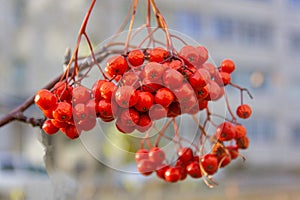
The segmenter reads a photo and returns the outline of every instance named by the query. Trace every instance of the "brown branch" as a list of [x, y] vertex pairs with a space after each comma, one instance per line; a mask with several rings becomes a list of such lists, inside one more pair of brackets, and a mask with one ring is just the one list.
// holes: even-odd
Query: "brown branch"
[[[25, 111], [31, 106], [34, 104], [34, 103], [35, 93], [22, 103], [0, 119], [0, 127], [1, 127], [11, 122], [16, 120], [19, 121], [36, 126], [40, 126], [41, 124], [41, 119], [37, 119], [30, 117], [31, 118], [27, 117], [22, 113]], [[103, 60], [111, 53], [119, 53], [122, 51], [114, 50], [108, 50], [107, 47], [103, 47], [97, 54], [97, 62], [101, 62]], [[81, 63], [79, 63], [79, 70], [81, 71], [88, 68], [92, 67], [95, 63], [91, 57], [89, 57], [85, 59], [81, 59]], [[45, 89], [49, 89], [49, 90], [58, 82], [59, 82], [64, 73], [63, 73], [56, 77], [46, 85], [41, 88]], [[74, 67], [72, 67], [69, 71], [69, 75], [73, 73], [74, 69]], [[66, 55], [65, 58], [66, 60], [69, 55]]]

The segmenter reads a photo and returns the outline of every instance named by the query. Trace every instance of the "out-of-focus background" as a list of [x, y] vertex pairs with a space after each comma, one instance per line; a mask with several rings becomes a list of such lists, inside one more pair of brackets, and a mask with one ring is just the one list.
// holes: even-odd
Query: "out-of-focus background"
[[[237, 68], [232, 81], [250, 89], [254, 97], [251, 103], [254, 113], [251, 119], [244, 122], [248, 129], [251, 145], [245, 154], [247, 161], [238, 160], [218, 174], [215, 178], [220, 184], [214, 189], [209, 189], [202, 181], [189, 179], [181, 183], [167, 184], [153, 177], [144, 178], [140, 175], [133, 175], [122, 173], [104, 166], [91, 156], [80, 141], [70, 141], [60, 134], [45, 140], [38, 129], [16, 122], [10, 124], [0, 129], [0, 199], [174, 199], [259, 199], [300, 200], [300, 74], [299, 70], [300, 60], [300, 0], [228, 0], [224, 1], [214, 0], [209, 1], [199, 0], [156, 0], [167, 21], [170, 28], [188, 35], [207, 47], [216, 64], [225, 58], [231, 58], [236, 61]], [[82, 0], [8, 0], [0, 0], [0, 116], [4, 115], [39, 89], [55, 76], [61, 73], [65, 49], [69, 47], [74, 48], [79, 27], [90, 2]], [[96, 4], [87, 32], [95, 45], [114, 34], [126, 15], [130, 0], [99, 0]], [[41, 114], [33, 107], [28, 112], [37, 116]], [[137, 23], [143, 24], [144, 18], [138, 18]], [[122, 160], [112, 152], [111, 156]], [[128, 163], [129, 168], [135, 165]], [[109, 144], [105, 148], [109, 152]]]

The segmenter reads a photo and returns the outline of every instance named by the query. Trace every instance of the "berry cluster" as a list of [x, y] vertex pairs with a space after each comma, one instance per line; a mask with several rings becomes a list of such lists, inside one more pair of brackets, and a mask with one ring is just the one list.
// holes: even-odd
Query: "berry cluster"
[[[215, 174], [219, 168], [226, 166], [239, 155], [238, 150], [248, 148], [249, 140], [246, 134], [246, 128], [237, 122], [235, 115], [230, 111], [232, 119], [222, 118], [225, 122], [215, 125], [211, 118], [212, 114], [209, 109], [209, 104], [214, 102], [226, 96], [225, 87], [232, 86], [239, 89], [242, 95], [245, 89], [231, 83], [231, 74], [235, 69], [235, 63], [231, 60], [225, 58], [218, 67], [208, 61], [208, 50], [202, 46], [195, 46], [184, 45], [179, 52], [169, 51], [161, 47], [147, 48], [143, 49], [139, 48], [131, 50], [124, 54], [114, 55], [108, 58], [103, 74], [103, 78], [96, 81], [90, 90], [79, 82], [71, 84], [67, 81], [59, 82], [50, 90], [43, 89], [37, 92], [35, 102], [47, 118], [44, 123], [42, 129], [48, 134], [53, 134], [60, 130], [71, 139], [78, 138], [83, 131], [88, 131], [94, 128], [98, 118], [107, 123], [112, 122], [121, 133], [127, 134], [137, 131], [146, 135], [141, 141], [141, 147], [135, 154], [138, 171], [144, 175], [149, 175], [155, 171], [157, 176], [169, 182], [175, 182], [186, 179], [187, 175], [194, 178], [205, 177], [210, 179], [211, 175]], [[199, 127], [201, 133], [200, 142], [195, 144], [194, 141], [188, 141], [190, 145], [185, 147], [181, 143], [183, 138], [178, 131], [175, 118], [184, 114], [194, 116], [204, 109], [207, 116], [206, 120], [202, 123], [195, 121]], [[168, 162], [165, 151], [159, 147], [161, 137], [166, 138], [177, 147], [177, 160]], [[163, 118], [171, 119], [157, 135], [156, 143], [152, 145], [149, 138], [149, 133], [155, 129], [155, 122]], [[242, 101], [236, 110], [236, 115], [242, 119], [250, 118], [252, 112], [251, 107]], [[165, 136], [167, 127], [173, 122], [174, 128], [174, 137]], [[203, 147], [207, 137], [211, 140], [211, 150], [206, 154]], [[208, 135], [205, 129], [208, 123], [216, 127], [214, 134]], [[148, 143], [148, 148], [144, 148], [145, 139]]]
[[74, 139], [79, 137], [82, 131], [86, 131], [90, 130], [94, 128], [96, 124], [95, 107], [95, 103], [91, 95], [90, 90], [83, 86], [79, 86], [73, 87], [64, 82], [57, 82], [51, 91], [44, 89], [38, 91], [35, 97], [35, 103], [42, 111], [47, 118], [43, 124], [42, 128], [46, 133], [51, 135], [57, 133], [59, 129], [68, 137], [71, 139]]

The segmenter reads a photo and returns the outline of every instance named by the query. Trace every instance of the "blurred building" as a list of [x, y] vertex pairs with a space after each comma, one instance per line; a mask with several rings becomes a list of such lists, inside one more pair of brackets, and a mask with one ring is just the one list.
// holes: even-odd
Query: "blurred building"
[[[295, 158], [300, 156], [299, 146], [300, 138], [300, 106], [299, 102], [300, 92], [300, 74], [298, 70], [300, 62], [300, 0], [233, 0], [221, 1], [215, 0], [207, 1], [197, 0], [175, 1], [167, 0], [160, 3], [162, 12], [166, 13], [170, 28], [186, 34], [207, 47], [216, 64], [220, 63], [221, 59], [230, 58], [236, 61], [237, 68], [233, 76], [233, 81], [250, 90], [254, 97], [254, 101], [246, 100], [253, 106], [254, 114], [252, 118], [244, 122], [248, 128], [251, 141], [251, 147], [246, 156], [250, 159], [250, 163], [261, 165], [278, 165], [293, 166], [293, 162], [299, 166], [300, 162]], [[232, 95], [240, 95], [232, 91]]]
[[[253, 105], [254, 114], [252, 118], [244, 122], [248, 128], [251, 141], [251, 148], [246, 155], [253, 164], [262, 165], [276, 164], [283, 165], [287, 162], [300, 165], [300, 161], [294, 158], [299, 157], [300, 125], [299, 99], [300, 95], [300, 74], [297, 69], [300, 62], [300, 0], [229, 0], [223, 1], [213, 0], [209, 1], [199, 0], [165, 0], [157, 2], [168, 23], [170, 28], [188, 35], [207, 47], [214, 61], [218, 63], [225, 58], [230, 58], [236, 61], [237, 67], [233, 81], [250, 89], [254, 97], [253, 102], [246, 97], [245, 100]], [[89, 2], [80, 0], [51, 1], [43, 0], [39, 1], [33, 0], [0, 0], [0, 24], [2, 28], [0, 34], [0, 116], [4, 114], [17, 105], [62, 71], [63, 57], [66, 47], [74, 48], [78, 30], [84, 16], [84, 12], [88, 7]], [[88, 32], [95, 45], [112, 35], [117, 29], [126, 15], [129, 1], [101, 1], [97, 3], [88, 27]], [[26, 152], [30, 155], [39, 157], [44, 153], [37, 153], [36, 149], [43, 149], [37, 141], [39, 131], [18, 123], [14, 123], [1, 129], [0, 150], [6, 150]], [[233, 96], [239, 94], [230, 90]], [[33, 109], [32, 114], [40, 115]], [[105, 16], [111, 16], [109, 21]], [[141, 19], [137, 23], [143, 23]]]

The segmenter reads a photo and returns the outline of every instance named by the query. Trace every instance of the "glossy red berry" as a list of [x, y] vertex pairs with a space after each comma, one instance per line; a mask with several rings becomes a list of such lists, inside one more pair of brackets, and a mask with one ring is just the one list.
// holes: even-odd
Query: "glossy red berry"
[[138, 101], [138, 95], [136, 90], [131, 86], [125, 86], [127, 85], [120, 87], [116, 90], [115, 95], [115, 100], [118, 105], [123, 108], [128, 108], [134, 106]]
[[198, 61], [198, 65], [202, 65], [204, 63], [208, 60], [208, 49], [207, 51], [206, 47], [202, 46], [197, 46], [196, 49], [198, 53], [199, 56]]
[[40, 109], [45, 110], [52, 110], [56, 108], [57, 104], [57, 99], [54, 94], [50, 92], [51, 91], [44, 89], [40, 89], [36, 94], [34, 100], [35, 103]]
[[149, 151], [146, 149], [139, 149], [135, 154], [135, 159], [137, 163], [144, 159], [149, 159], [149, 155], [148, 157]]
[[165, 159], [165, 153], [162, 149], [158, 147], [156, 147], [152, 148], [149, 152], [149, 160], [158, 165], [159, 164], [161, 164]]
[[73, 109], [73, 116], [74, 120], [85, 120], [88, 116], [88, 111], [85, 105], [86, 104], [80, 103], [78, 104], [76, 104]]
[[48, 120], [46, 120], [43, 124], [42, 128], [44, 131], [46, 133], [50, 135], [52, 135], [58, 132], [59, 128], [58, 128], [55, 126], [53, 124], [49, 118]]
[[79, 86], [74, 88], [72, 93], [73, 99], [73, 103], [75, 104], [82, 103], [84, 104], [88, 102], [91, 98], [89, 90], [85, 87], [83, 86]]
[[223, 142], [224, 141], [229, 141], [235, 138], [235, 128], [231, 123], [226, 121], [226, 122], [221, 123], [218, 127], [217, 125], [216, 132], [216, 137], [219, 141]]
[[144, 113], [140, 115], [139, 121], [136, 127], [137, 130], [141, 132], [144, 132], [148, 130], [152, 125], [152, 121], [147, 113]]
[[125, 58], [121, 55], [117, 55], [108, 59], [106, 67], [109, 74], [114, 75], [123, 75], [128, 69], [128, 64]]
[[185, 163], [187, 163], [192, 160], [194, 156], [193, 155], [193, 150], [191, 148], [187, 147], [182, 147], [184, 148], [180, 148], [178, 152], [179, 159]]
[[126, 109], [122, 111], [120, 118], [121, 122], [126, 126], [135, 126], [139, 123], [140, 115], [138, 111], [135, 110], [137, 109], [129, 108], [131, 109]]
[[101, 85], [99, 89], [100, 89], [100, 93], [102, 98], [110, 100], [114, 91], [115, 91], [117, 87], [116, 86], [113, 82], [109, 82], [107, 81]]
[[179, 55], [185, 59], [190, 63], [193, 65], [197, 65], [199, 61], [199, 54], [198, 50], [194, 47], [189, 45], [184, 46], [181, 50], [180, 49]]
[[65, 122], [71, 119], [72, 117], [72, 108], [71, 104], [70, 104], [66, 102], [59, 102], [57, 107], [56, 108], [53, 112], [53, 118], [58, 121], [63, 122]]
[[153, 106], [154, 102], [154, 95], [153, 97], [152, 93], [148, 92], [145, 92], [141, 91], [143, 92], [139, 92], [136, 99], [137, 99], [137, 104], [136, 102], [135, 107], [138, 111], [142, 112], [146, 112]]
[[175, 97], [173, 93], [168, 89], [164, 87], [164, 88], [159, 89], [156, 93], [155, 96], [155, 103], [159, 104], [166, 108], [174, 101]]
[[101, 85], [107, 81], [104, 80], [100, 80], [96, 81], [92, 87], [92, 92], [94, 97], [96, 101], [100, 101], [102, 98], [100, 90]]
[[144, 55], [143, 51], [140, 50], [140, 49], [137, 49], [133, 50], [128, 53], [128, 57], [127, 58], [130, 64], [135, 67], [138, 66], [142, 65], [144, 61]]
[[165, 179], [165, 173], [170, 167], [171, 166], [164, 164], [159, 165], [156, 169], [156, 174], [159, 178], [164, 179]]
[[235, 69], [235, 64], [232, 60], [228, 59], [226, 59], [222, 61], [221, 64], [221, 71], [229, 73], [232, 73]]
[[238, 106], [236, 110], [236, 113], [240, 118], [245, 119], [249, 118], [251, 116], [252, 112], [252, 111], [251, 107], [247, 104], [243, 104], [239, 106]]
[[201, 164], [203, 168], [204, 171], [209, 175], [211, 175], [217, 172], [218, 168], [218, 159], [215, 155], [211, 154], [205, 154], [202, 158], [201, 160]]
[[195, 161], [192, 162], [186, 166], [186, 170], [189, 176], [191, 176], [193, 178], [198, 178], [202, 177], [202, 173], [201, 172], [199, 162]]
[[61, 128], [61, 131], [70, 139], [75, 139], [79, 137], [81, 133], [81, 131], [77, 129], [75, 125], [70, 125], [65, 128]]
[[97, 112], [98, 112], [100, 117], [103, 118], [109, 118], [113, 117], [112, 106], [111, 101], [106, 99], [102, 99], [102, 101], [101, 99], [97, 105]]
[[229, 84], [231, 81], [231, 75], [229, 73], [225, 72], [217, 72], [215, 77], [215, 81], [221, 86], [225, 86]]
[[166, 108], [159, 104], [155, 104], [150, 108], [149, 113], [149, 115], [152, 120], [158, 120], [163, 118], [167, 116], [167, 112], [168, 112]]
[[158, 83], [156, 82], [161, 81], [161, 78], [165, 70], [165, 68], [162, 64], [155, 62], [150, 62], [146, 64], [143, 70], [144, 78], [150, 81], [151, 82]]
[[172, 183], [179, 181], [181, 177], [181, 173], [179, 168], [177, 167], [170, 167], [170, 168], [166, 170], [164, 176], [166, 181], [170, 182], [174, 182]]
[[150, 175], [150, 173], [151, 175], [154, 170], [155, 172], [155, 168], [156, 168], [154, 163], [151, 161], [147, 159], [144, 159], [139, 162], [138, 163], [137, 168], [140, 173], [146, 176]]
[[173, 89], [180, 87], [183, 83], [184, 78], [182, 74], [176, 70], [172, 69], [168, 69], [164, 71], [162, 78], [164, 86], [168, 88]]
[[200, 68], [189, 77], [189, 82], [194, 89], [199, 89], [207, 85], [207, 84], [210, 79], [210, 75], [208, 71], [206, 69]]
[[55, 94], [55, 95], [60, 101], [64, 101], [71, 102], [72, 98], [72, 94], [73, 88], [65, 82], [58, 82], [54, 85], [52, 93]]
[[155, 62], [159, 63], [164, 61], [169, 55], [169, 52], [166, 50], [160, 47], [158, 47], [148, 50], [149, 56], [149, 61], [151, 62]]

